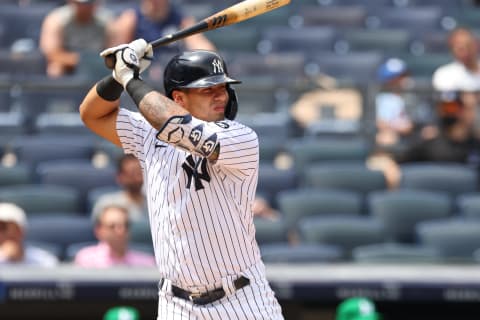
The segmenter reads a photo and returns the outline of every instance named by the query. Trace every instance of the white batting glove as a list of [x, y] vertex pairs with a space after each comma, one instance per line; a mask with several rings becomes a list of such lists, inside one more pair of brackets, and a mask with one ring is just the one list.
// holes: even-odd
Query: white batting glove
[[150, 66], [151, 62], [153, 59], [153, 50], [152, 46], [143, 39], [137, 39], [130, 43], [129, 46], [134, 49], [137, 54], [138, 57], [141, 57], [140, 62], [139, 68], [139, 72], [140, 74], [144, 71]]
[[[124, 44], [104, 50], [100, 54], [103, 58], [113, 53], [116, 58], [116, 63], [112, 74], [115, 80], [119, 82], [125, 88], [127, 84], [131, 79], [135, 78], [149, 66], [153, 57], [153, 47], [143, 39], [138, 39], [128, 44]], [[143, 57], [140, 60], [139, 57]]]

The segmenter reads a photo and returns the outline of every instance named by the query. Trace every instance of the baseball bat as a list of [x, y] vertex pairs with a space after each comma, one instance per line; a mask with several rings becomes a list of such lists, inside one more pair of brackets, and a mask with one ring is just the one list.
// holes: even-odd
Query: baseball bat
[[[290, 0], [246, 0], [229, 7], [210, 16], [189, 27], [183, 29], [150, 42], [153, 48], [169, 44], [173, 42], [198, 33], [216, 29], [241, 22], [262, 14], [269, 12], [290, 3]], [[114, 54], [111, 54], [105, 57], [105, 63], [108, 68], [113, 69], [115, 65], [116, 59]]]

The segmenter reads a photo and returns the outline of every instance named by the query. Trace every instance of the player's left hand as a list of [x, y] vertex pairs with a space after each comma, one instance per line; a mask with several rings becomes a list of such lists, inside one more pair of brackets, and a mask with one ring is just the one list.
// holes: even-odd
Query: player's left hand
[[103, 57], [114, 54], [116, 59], [116, 63], [113, 72], [113, 77], [125, 87], [132, 78], [138, 78], [139, 74], [143, 72], [151, 63], [153, 56], [153, 47], [143, 39], [138, 39], [128, 44], [124, 44], [106, 49], [99, 54]]

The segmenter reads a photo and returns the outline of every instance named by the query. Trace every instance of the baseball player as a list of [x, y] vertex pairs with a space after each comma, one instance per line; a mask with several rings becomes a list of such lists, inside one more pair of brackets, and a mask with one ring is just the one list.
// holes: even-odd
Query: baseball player
[[[152, 47], [141, 38], [130, 43], [107, 49], [101, 55], [115, 54], [116, 62], [112, 75], [98, 82], [88, 93], [80, 107], [81, 118], [92, 131], [136, 156], [140, 161], [144, 175], [153, 243], [160, 277], [158, 319], [283, 319], [280, 306], [266, 279], [265, 270], [256, 240], [251, 207], [257, 185], [259, 164], [259, 146], [256, 132], [234, 120], [237, 109], [236, 95], [231, 85], [240, 82], [229, 77], [224, 61], [217, 53], [209, 51], [187, 51], [173, 57], [164, 69], [164, 95], [156, 91], [140, 79], [139, 75], [147, 68], [153, 56]], [[119, 98], [124, 88], [137, 105], [139, 113], [119, 108]]]

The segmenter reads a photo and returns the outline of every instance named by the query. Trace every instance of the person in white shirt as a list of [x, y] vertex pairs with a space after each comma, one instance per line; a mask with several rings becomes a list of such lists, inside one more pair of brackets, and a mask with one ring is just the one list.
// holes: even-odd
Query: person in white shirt
[[27, 219], [24, 210], [12, 203], [0, 203], [0, 265], [11, 264], [16, 264], [31, 265], [47, 267], [52, 267], [58, 264], [58, 258], [47, 251], [36, 247], [27, 245], [24, 243], [24, 239], [27, 225]]
[[434, 73], [432, 79], [433, 88], [438, 91], [480, 91], [480, 63], [478, 53], [478, 41], [473, 33], [469, 30], [465, 28], [457, 28], [451, 32], [448, 38], [448, 45], [455, 60], [447, 64], [440, 66]]

